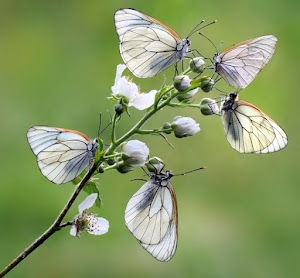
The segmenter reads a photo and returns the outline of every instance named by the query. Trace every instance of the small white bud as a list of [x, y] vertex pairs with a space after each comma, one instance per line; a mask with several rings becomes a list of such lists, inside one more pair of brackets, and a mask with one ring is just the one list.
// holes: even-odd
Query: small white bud
[[192, 98], [197, 92], [199, 88], [196, 88], [192, 90], [187, 93], [183, 94], [178, 96], [177, 99], [180, 101], [186, 100]]
[[190, 85], [191, 80], [188, 76], [184, 75], [178, 75], [180, 76], [175, 76], [174, 81], [174, 87], [180, 92], [187, 90], [191, 85], [191, 83]]
[[191, 58], [190, 65], [190, 69], [194, 72], [199, 74], [203, 72], [205, 68], [205, 62], [203, 58], [204, 57], [196, 57], [192, 59]]
[[212, 90], [215, 83], [214, 80], [209, 77], [208, 78], [202, 81], [200, 86], [203, 91], [207, 93], [208, 93]]
[[160, 173], [164, 166], [165, 166], [164, 162], [159, 158], [157, 157], [153, 157], [151, 158], [150, 158], [148, 162], [147, 161], [146, 166], [149, 172], [153, 172], [153, 173], [155, 172]]
[[174, 131], [175, 136], [179, 138], [190, 136], [194, 135], [195, 134], [200, 131], [199, 123], [196, 123], [195, 120], [189, 117], [185, 117], [177, 116], [179, 117], [175, 117], [172, 123], [172, 127]]
[[200, 103], [200, 110], [203, 115], [211, 115], [218, 114], [219, 112], [219, 108], [215, 100], [208, 98], [203, 98]]
[[122, 160], [121, 162], [119, 162], [117, 163], [116, 168], [119, 173], [124, 174], [129, 172], [133, 170], [133, 166], [126, 165]]
[[149, 155], [149, 150], [146, 144], [138, 140], [131, 140], [122, 146], [122, 158], [126, 165], [131, 166], [144, 166], [145, 162]]

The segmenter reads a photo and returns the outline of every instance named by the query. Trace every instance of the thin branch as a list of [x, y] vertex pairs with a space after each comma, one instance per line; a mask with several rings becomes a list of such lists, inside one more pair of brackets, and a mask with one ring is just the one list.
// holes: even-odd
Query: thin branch
[[61, 224], [62, 221], [74, 202], [82, 189], [92, 176], [97, 168], [96, 163], [90, 170], [84, 177], [75, 190], [67, 203], [60, 213], [57, 218], [47, 231], [46, 231], [29, 246], [18, 256], [8, 265], [0, 272], [0, 277], [3, 277], [15, 267], [22, 261], [37, 248], [47, 240], [51, 236], [56, 232], [65, 227], [70, 225], [71, 222], [67, 222], [63, 224]]

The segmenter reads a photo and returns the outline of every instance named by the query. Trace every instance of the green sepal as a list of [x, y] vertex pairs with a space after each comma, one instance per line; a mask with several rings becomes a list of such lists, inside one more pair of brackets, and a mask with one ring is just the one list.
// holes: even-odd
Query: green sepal
[[98, 208], [99, 206], [99, 208], [103, 205], [102, 200], [100, 196], [100, 193], [98, 188], [99, 182], [98, 183], [98, 178], [91, 178], [91, 180], [83, 187], [83, 191], [84, 191], [89, 195], [93, 193], [97, 193], [98, 195], [98, 196], [95, 203]]

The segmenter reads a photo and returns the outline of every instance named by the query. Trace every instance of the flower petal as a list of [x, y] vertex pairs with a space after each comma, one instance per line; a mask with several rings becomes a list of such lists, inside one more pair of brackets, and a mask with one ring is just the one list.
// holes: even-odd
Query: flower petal
[[136, 96], [129, 102], [128, 106], [134, 106], [136, 109], [141, 110], [147, 109], [153, 105], [155, 100], [155, 95], [156, 95], [158, 91], [157, 90], [153, 90], [148, 93], [144, 93], [136, 94]]
[[70, 235], [75, 236], [77, 235], [77, 229], [76, 225], [72, 225], [71, 229], [70, 230]]
[[116, 75], [115, 79], [114, 86], [112, 86], [112, 92], [116, 94], [117, 92], [117, 84], [118, 82], [121, 78], [123, 72], [126, 68], [127, 67], [123, 64], [119, 64], [117, 67]]
[[130, 82], [123, 76], [118, 82], [116, 88], [116, 94], [126, 97], [129, 101], [135, 98], [135, 97], [138, 93], [138, 88], [136, 84], [132, 82]]
[[97, 198], [98, 194], [97, 193], [93, 193], [86, 197], [86, 198], [78, 207], [80, 215], [81, 214], [82, 214], [84, 210], [91, 208], [94, 204]]
[[89, 223], [87, 227], [86, 226], [86, 231], [91, 234], [98, 235], [104, 234], [108, 232], [109, 228], [109, 222], [105, 219], [101, 217], [96, 217], [93, 215], [89, 215], [88, 218]]

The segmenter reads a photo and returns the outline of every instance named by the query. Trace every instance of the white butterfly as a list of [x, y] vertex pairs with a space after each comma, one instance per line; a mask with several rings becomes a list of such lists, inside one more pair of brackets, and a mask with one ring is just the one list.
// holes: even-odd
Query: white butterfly
[[153, 174], [149, 180], [132, 196], [127, 205], [125, 212], [125, 222], [128, 229], [136, 238], [145, 250], [158, 260], [161, 261], [169, 261], [174, 255], [177, 247], [178, 229], [178, 224], [177, 203], [174, 189], [172, 185], [169, 181], [173, 175], [169, 170], [164, 173]]
[[133, 9], [121, 9], [116, 11], [114, 17], [116, 30], [119, 37], [119, 43], [120, 53], [128, 69], [136, 76], [142, 78], [147, 78], [156, 76], [170, 66], [181, 61], [189, 51], [188, 46], [191, 44], [189, 38], [181, 39], [177, 33], [168, 26], [144, 13]]
[[276, 37], [272, 35], [265, 35], [241, 42], [232, 46], [224, 51], [220, 54], [216, 53], [214, 57], [215, 65], [215, 70], [231, 87], [236, 88], [245, 88], [249, 85], [268, 62], [272, 56], [275, 50], [275, 46], [277, 41]]
[[38, 166], [41, 172], [47, 179], [56, 184], [62, 184], [71, 181], [81, 174], [81, 172], [89, 166], [94, 159], [98, 146], [98, 140], [96, 139], [92, 140], [85, 135], [77, 131], [68, 129], [44, 126], [34, 126], [29, 129], [27, 133], [28, 141], [33, 152], [37, 158]]
[[252, 104], [242, 100], [238, 100], [238, 96], [237, 93], [230, 93], [223, 102], [221, 108], [222, 120], [226, 137], [232, 148], [236, 149], [239, 153], [268, 153], [278, 151], [282, 149], [287, 145], [288, 141], [287, 135], [279, 125], [267, 115], [258, 108]]

